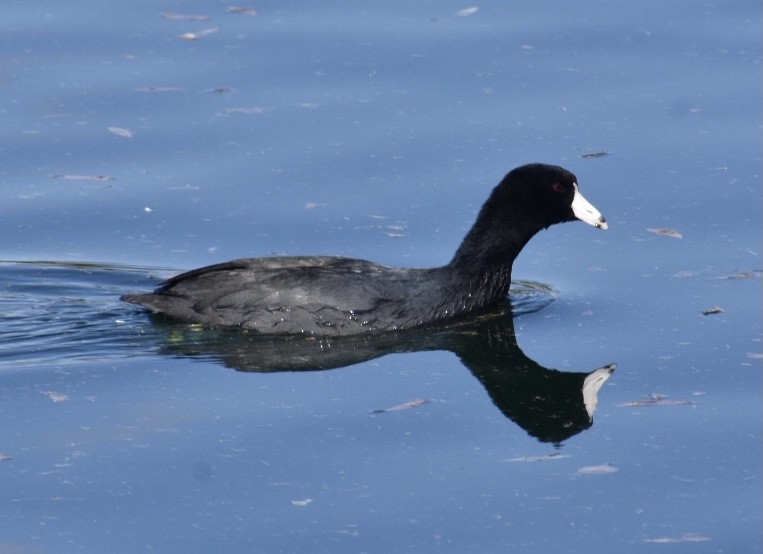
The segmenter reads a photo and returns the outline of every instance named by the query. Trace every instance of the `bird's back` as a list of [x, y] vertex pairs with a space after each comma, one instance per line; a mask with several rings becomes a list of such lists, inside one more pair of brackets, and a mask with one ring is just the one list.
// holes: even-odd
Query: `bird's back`
[[[432, 270], [396, 269], [366, 261], [337, 257], [273, 257], [238, 260], [206, 267], [178, 275], [163, 283], [154, 293], [124, 296], [126, 300], [183, 321], [211, 326], [240, 326], [257, 330], [264, 333], [338, 335], [357, 334], [365, 331], [405, 327], [408, 320], [420, 319], [426, 315], [414, 313], [414, 309], [432, 287], [429, 280], [417, 278], [419, 273]], [[424, 288], [416, 283], [428, 283]]]

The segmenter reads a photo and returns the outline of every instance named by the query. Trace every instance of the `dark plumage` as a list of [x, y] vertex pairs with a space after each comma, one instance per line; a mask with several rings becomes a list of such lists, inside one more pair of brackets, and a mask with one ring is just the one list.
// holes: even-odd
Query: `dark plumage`
[[579, 219], [602, 229], [607, 229], [606, 219], [579, 193], [575, 175], [560, 167], [541, 164], [530, 164], [513, 169], [492, 192], [450, 263], [442, 267], [422, 269], [391, 268], [367, 261], [337, 257], [277, 257], [242, 259], [189, 271], [169, 279], [152, 293], [122, 296], [122, 300], [141, 305], [180, 321], [211, 326], [240, 326], [267, 334], [351, 335], [368, 332], [406, 329], [463, 316], [495, 305], [507, 296], [513, 262], [526, 243], [539, 231], [553, 224]]

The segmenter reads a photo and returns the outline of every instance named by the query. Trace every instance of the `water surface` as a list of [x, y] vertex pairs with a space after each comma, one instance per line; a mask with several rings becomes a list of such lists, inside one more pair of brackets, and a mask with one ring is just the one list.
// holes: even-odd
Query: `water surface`
[[[556, 3], [455, 5], [436, 2], [371, 4], [291, 3], [252, 5], [257, 15], [199, 2], [175, 4], [140, 1], [106, 7], [84, 2], [5, 2], [1, 30], [0, 129], [0, 414], [5, 423], [0, 434], [0, 549], [15, 552], [253, 551], [258, 552], [654, 552], [759, 552], [761, 548], [761, 273], [760, 8], [751, 1], [651, 6], [593, 0], [564, 7]], [[498, 315], [471, 328], [360, 342], [273, 342], [168, 325], [117, 299], [123, 292], [147, 290], [178, 270], [240, 257], [275, 254], [337, 254], [408, 267], [447, 263], [492, 187], [511, 167], [533, 161], [561, 164], [577, 174], [583, 192], [611, 222], [606, 234], [579, 223], [556, 226], [534, 238], [514, 265], [514, 277], [526, 283]], [[610, 362], [618, 367], [600, 390], [593, 422], [567, 396], [553, 397]]]

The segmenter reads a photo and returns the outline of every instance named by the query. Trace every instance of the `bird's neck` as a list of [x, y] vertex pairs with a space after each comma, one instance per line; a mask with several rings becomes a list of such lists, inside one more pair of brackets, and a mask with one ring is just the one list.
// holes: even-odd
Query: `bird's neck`
[[499, 222], [493, 221], [487, 224], [483, 213], [480, 216], [463, 240], [456, 252], [449, 265], [463, 273], [478, 272], [485, 270], [498, 272], [500, 268], [508, 268], [509, 272], [514, 261], [527, 243], [541, 228], [522, 228], [515, 218], [508, 218]]
[[458, 283], [458, 289], [461, 293], [458, 301], [462, 306], [460, 311], [470, 311], [491, 306], [500, 302], [507, 296], [511, 281], [512, 266], [513, 256], [493, 255], [480, 259], [475, 259], [468, 249], [465, 254], [460, 248], [451, 262], [446, 266], [450, 279]]
[[484, 207], [477, 220], [464, 239], [447, 267], [454, 277], [464, 283], [468, 283], [471, 295], [478, 295], [478, 302], [486, 305], [500, 301], [508, 294], [513, 262], [527, 243], [542, 227], [523, 227], [522, 218], [507, 216], [498, 219], [492, 214], [486, 213]]

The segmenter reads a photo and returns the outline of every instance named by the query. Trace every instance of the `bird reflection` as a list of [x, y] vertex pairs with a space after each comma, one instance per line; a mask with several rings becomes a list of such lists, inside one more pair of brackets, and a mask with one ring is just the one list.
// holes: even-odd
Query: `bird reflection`
[[189, 326], [168, 325], [161, 315], [153, 315], [157, 330], [167, 334], [160, 351], [166, 355], [212, 359], [238, 371], [262, 373], [272, 372], [328, 370], [352, 365], [393, 353], [445, 350], [455, 353], [487, 391], [493, 402], [504, 415], [540, 441], [557, 444], [591, 427], [600, 389], [614, 371], [616, 364], [609, 364], [588, 373], [565, 372], [543, 367], [525, 355], [518, 346], [514, 330], [511, 306], [508, 301], [504, 305], [477, 318], [457, 324], [403, 332], [333, 338], [264, 336], [238, 329], [201, 329]]

